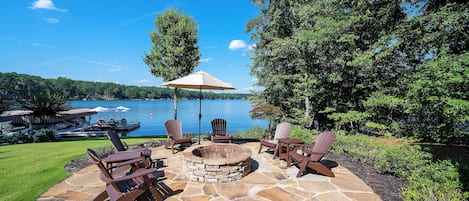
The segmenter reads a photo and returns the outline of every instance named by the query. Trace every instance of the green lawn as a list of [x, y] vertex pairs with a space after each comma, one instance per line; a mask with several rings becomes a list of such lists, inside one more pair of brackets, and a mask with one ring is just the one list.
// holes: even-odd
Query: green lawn
[[[65, 179], [69, 174], [64, 170], [64, 166], [71, 160], [86, 155], [86, 148], [95, 148], [108, 145], [112, 146], [110, 141], [106, 139], [99, 140], [95, 139], [93, 140], [67, 141], [65, 142], [40, 143], [15, 145], [0, 146], [0, 200], [9, 200], [13, 201], [20, 200], [36, 200], [42, 194], [48, 190], [49, 188]], [[149, 140], [149, 138], [139, 138], [137, 139], [125, 139], [126, 142], [131, 143], [140, 142]]]

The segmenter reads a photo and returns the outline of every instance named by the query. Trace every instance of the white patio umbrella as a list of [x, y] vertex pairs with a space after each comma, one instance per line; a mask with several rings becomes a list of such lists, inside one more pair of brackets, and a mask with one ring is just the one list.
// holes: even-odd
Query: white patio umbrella
[[130, 110], [131, 109], [123, 106], [119, 106], [115, 108], [114, 107], [114, 119], [116, 115], [115, 114], [117, 112], [126, 112]]
[[[90, 111], [94, 111], [99, 113], [103, 112], [107, 112], [111, 110], [112, 109], [100, 106], [98, 106], [92, 109], [90, 109]], [[90, 115], [89, 121], [91, 124], [91, 117]]]
[[130, 110], [131, 109], [123, 106], [119, 106], [115, 108], [115, 111], [118, 112], [126, 112]]
[[200, 72], [193, 73], [183, 77], [168, 82], [161, 84], [164, 86], [169, 86], [177, 88], [195, 89], [199, 89], [199, 107], [198, 138], [198, 142], [200, 145], [200, 135], [202, 112], [201, 114], [202, 98], [202, 89], [213, 90], [231, 90], [236, 89], [232, 85], [224, 82], [203, 71], [198, 71]]
[[99, 106], [97, 107], [96, 107], [92, 109], [91, 110], [91, 111], [100, 112], [105, 112], [109, 111], [109, 108], [104, 107], [100, 106]]

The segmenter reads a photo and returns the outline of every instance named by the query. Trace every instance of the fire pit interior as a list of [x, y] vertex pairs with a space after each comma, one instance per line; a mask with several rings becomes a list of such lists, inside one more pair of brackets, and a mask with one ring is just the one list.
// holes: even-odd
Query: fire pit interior
[[240, 179], [251, 172], [251, 151], [247, 148], [234, 144], [213, 144], [211, 145], [195, 147], [187, 150], [183, 152], [184, 160], [184, 169], [191, 180], [206, 183], [217, 183], [235, 181]]

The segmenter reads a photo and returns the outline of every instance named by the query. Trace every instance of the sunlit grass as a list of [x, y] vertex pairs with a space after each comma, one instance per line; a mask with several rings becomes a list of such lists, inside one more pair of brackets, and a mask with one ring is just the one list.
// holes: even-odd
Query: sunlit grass
[[[111, 145], [110, 141], [106, 139], [95, 139], [93, 140], [87, 140], [60, 142], [27, 144], [0, 146], [0, 200], [35, 200], [50, 188], [65, 179], [70, 174], [65, 171], [64, 166], [73, 159], [86, 155], [86, 148], [94, 148]], [[133, 143], [151, 140], [148, 138], [140, 138], [136, 139], [125, 139], [126, 142]]]

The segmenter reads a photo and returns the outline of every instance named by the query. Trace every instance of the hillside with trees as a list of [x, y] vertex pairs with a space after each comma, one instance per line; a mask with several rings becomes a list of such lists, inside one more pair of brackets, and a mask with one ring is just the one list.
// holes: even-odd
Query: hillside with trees
[[256, 44], [252, 58], [251, 74], [258, 78], [258, 85], [266, 89], [255, 94], [252, 100], [257, 105], [256, 109], [268, 108], [265, 112], [271, 119], [292, 121], [306, 128], [329, 129], [344, 129], [355, 132], [361, 129], [382, 135], [391, 135], [399, 137], [413, 137], [428, 142], [469, 144], [469, 136], [469, 5], [467, 1], [450, 0], [446, 1], [428, 0], [403, 1], [399, 0], [373, 1], [334, 1], [311, 0], [301, 1], [279, 0], [252, 0], [260, 10], [259, 17], [248, 21], [247, 28]]
[[[106, 82], [96, 82], [73, 80], [62, 77], [55, 79], [46, 79], [36, 76], [14, 73], [0, 73], [0, 97], [5, 100], [14, 100], [29, 99], [38, 94], [45, 94], [49, 92], [60, 94], [66, 100], [80, 100], [84, 99], [95, 100], [93, 99], [104, 100], [131, 99], [172, 99], [174, 91], [172, 88], [164, 87], [132, 86]], [[203, 99], [246, 99], [250, 94], [221, 93], [203, 92]], [[187, 99], [199, 99], [199, 91], [178, 90], [180, 98]]]

